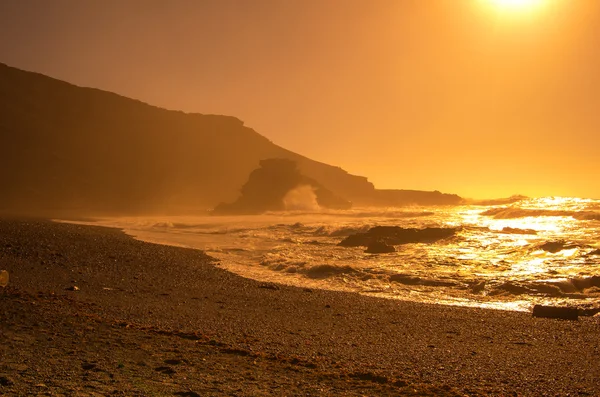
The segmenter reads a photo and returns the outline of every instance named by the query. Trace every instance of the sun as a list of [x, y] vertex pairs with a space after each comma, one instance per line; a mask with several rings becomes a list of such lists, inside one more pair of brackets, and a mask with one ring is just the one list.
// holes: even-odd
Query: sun
[[486, 0], [494, 6], [499, 9], [506, 10], [521, 11], [526, 10], [530, 10], [534, 8], [540, 4], [543, 0]]

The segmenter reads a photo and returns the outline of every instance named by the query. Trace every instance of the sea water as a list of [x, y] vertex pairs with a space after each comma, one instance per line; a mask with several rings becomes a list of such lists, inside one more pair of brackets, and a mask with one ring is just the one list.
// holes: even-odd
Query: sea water
[[[529, 310], [534, 303], [573, 305], [583, 307], [600, 307], [600, 200], [547, 197], [521, 200], [505, 205], [471, 205], [444, 207], [362, 208], [343, 211], [318, 210], [277, 212], [250, 216], [218, 216], [128, 217], [99, 219], [91, 224], [122, 228], [127, 233], [143, 241], [200, 249], [219, 260], [219, 266], [242, 276], [266, 282], [274, 282], [305, 287], [348, 291], [393, 299], [516, 310]], [[383, 254], [365, 254], [365, 247], [343, 247], [338, 245], [346, 236], [366, 231], [375, 226], [399, 226], [405, 228], [447, 227], [456, 228], [455, 236], [433, 243], [404, 244], [396, 246], [396, 252]]]

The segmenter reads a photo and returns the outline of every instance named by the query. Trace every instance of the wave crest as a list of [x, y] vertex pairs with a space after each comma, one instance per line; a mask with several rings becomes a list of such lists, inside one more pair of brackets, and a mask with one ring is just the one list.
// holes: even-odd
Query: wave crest
[[578, 211], [560, 210], [538, 209], [510, 208], [503, 207], [498, 208], [493, 208], [482, 212], [481, 215], [493, 217], [495, 219], [512, 219], [528, 217], [571, 217], [578, 220], [600, 220], [600, 213], [593, 211]]
[[600, 295], [600, 276], [590, 276], [592, 277], [571, 278], [571, 279], [551, 281], [524, 282], [510, 281], [496, 285], [487, 293], [492, 296], [499, 295], [529, 295], [550, 297], [557, 298], [575, 298], [575, 299], [588, 297], [591, 295]]
[[304, 271], [307, 277], [312, 278], [328, 278], [333, 276], [337, 276], [345, 274], [355, 274], [360, 272], [356, 269], [348, 265], [341, 266], [337, 266], [328, 264], [323, 264], [321, 265], [316, 265], [309, 268]]

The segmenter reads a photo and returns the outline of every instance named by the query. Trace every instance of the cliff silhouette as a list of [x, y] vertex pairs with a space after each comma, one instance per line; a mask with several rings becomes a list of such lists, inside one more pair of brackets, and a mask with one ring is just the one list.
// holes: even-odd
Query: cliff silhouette
[[[185, 113], [156, 107], [106, 91], [80, 87], [36, 73], [23, 71], [0, 63], [0, 212], [39, 215], [167, 213], [184, 213], [213, 207], [221, 202], [232, 202], [239, 196], [240, 188], [262, 160], [272, 158], [289, 159], [296, 163], [300, 173], [314, 181], [337, 197], [361, 205], [393, 205], [408, 201], [377, 190], [366, 178], [349, 174], [340, 168], [314, 161], [276, 145], [234, 117]], [[455, 195], [433, 195], [420, 192], [435, 204], [454, 204], [461, 200]]]

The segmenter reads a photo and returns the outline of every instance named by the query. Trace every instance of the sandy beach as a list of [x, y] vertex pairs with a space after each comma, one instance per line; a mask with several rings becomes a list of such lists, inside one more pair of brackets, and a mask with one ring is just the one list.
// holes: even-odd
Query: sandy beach
[[366, 297], [355, 294], [266, 284], [242, 278], [219, 268], [219, 264], [200, 251], [139, 242], [115, 229], [57, 223], [41, 220], [0, 220], [0, 268], [10, 272], [9, 286], [0, 290], [0, 395], [10, 396], [37, 395], [95, 396], [114, 395], [134, 396], [305, 395], [421, 395], [600, 396], [600, 322], [598, 317], [580, 317], [579, 322], [534, 318], [528, 313], [441, 306]]

